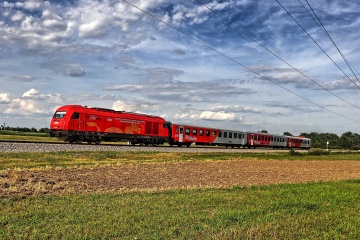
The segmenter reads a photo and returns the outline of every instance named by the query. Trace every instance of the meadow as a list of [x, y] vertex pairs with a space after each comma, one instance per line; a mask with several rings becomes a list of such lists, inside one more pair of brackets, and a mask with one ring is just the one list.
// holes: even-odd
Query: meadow
[[360, 180], [346, 181], [321, 183], [289, 184], [245, 187], [237, 186], [225, 189], [203, 189], [96, 194], [81, 195], [75, 194], [56, 196], [24, 197], [0, 197], [0, 204], [0, 239], [7, 239], [360, 239], [360, 205], [359, 200], [360, 194]]
[[[52, 194], [0, 196], [0, 239], [360, 239], [360, 178], [349, 180], [288, 184], [256, 185], [246, 186], [236, 185], [224, 188], [186, 188], [158, 190], [158, 189], [80, 193], [72, 192], [61, 194]], [[149, 164], [163, 164], [172, 163], [234, 161], [241, 159], [267, 161], [278, 160], [305, 161], [360, 161], [359, 153], [354, 152], [344, 153], [326, 153], [322, 151], [303, 153], [289, 151], [258, 153], [173, 153], [151, 152], [127, 152], [101, 151], [97, 152], [12, 153], [0, 153], [0, 179], [5, 177], [8, 172], [35, 171], [43, 170], [49, 172], [64, 169], [134, 166]]]

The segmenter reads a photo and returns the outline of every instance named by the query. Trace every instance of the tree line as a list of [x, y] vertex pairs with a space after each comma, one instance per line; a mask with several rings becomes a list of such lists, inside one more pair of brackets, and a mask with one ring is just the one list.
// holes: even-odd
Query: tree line
[[312, 147], [315, 148], [326, 148], [327, 146], [327, 142], [329, 143], [328, 146], [329, 149], [341, 149], [356, 150], [360, 150], [360, 135], [349, 131], [344, 133], [339, 137], [338, 135], [331, 133], [318, 133], [314, 132], [308, 133], [301, 133], [301, 137], [302, 136], [312, 139]]
[[0, 129], [3, 130], [14, 131], [21, 132], [25, 132], [42, 133], [47, 133], [49, 132], [49, 128], [43, 128], [37, 129], [33, 127], [32, 128], [24, 127], [13, 127], [1, 125], [1, 127]]

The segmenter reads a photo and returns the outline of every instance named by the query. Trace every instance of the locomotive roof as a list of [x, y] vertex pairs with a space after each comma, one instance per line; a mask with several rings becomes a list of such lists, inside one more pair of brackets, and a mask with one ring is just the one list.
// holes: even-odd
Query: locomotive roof
[[134, 115], [150, 117], [157, 118], [161, 118], [163, 117], [148, 114], [138, 113], [123, 111], [117, 111], [112, 109], [96, 107], [89, 107], [81, 105], [66, 105], [61, 107], [69, 107], [67, 108], [77, 107], [87, 109], [99, 111], [104, 112], [112, 113], [123, 114], [123, 113], [128, 114], [134, 114]]

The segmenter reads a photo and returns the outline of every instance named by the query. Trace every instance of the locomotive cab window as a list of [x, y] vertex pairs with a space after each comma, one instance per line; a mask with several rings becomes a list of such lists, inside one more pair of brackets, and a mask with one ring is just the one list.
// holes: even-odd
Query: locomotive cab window
[[52, 117], [55, 118], [64, 118], [66, 114], [66, 112], [64, 111], [58, 111], [60, 112], [55, 112], [54, 116]]
[[212, 137], [214, 137], [215, 139], [216, 135], [216, 131], [212, 131]]

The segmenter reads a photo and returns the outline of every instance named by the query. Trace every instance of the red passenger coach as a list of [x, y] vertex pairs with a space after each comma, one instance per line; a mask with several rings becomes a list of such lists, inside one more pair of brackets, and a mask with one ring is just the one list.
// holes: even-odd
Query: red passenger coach
[[170, 129], [170, 136], [169, 143], [172, 147], [172, 145], [176, 145], [180, 146], [185, 145], [189, 147], [192, 143], [195, 143], [199, 145], [212, 145], [217, 136], [220, 131], [220, 129], [202, 127], [198, 126], [180, 124], [172, 123]]
[[73, 142], [77, 142], [100, 143], [100, 141], [129, 141], [133, 144], [161, 144], [168, 140], [168, 124], [162, 117], [127, 112], [101, 108], [89, 108], [78, 105], [67, 105], [57, 109], [51, 121], [50, 128], [50, 136], [58, 137], [71, 143]]

